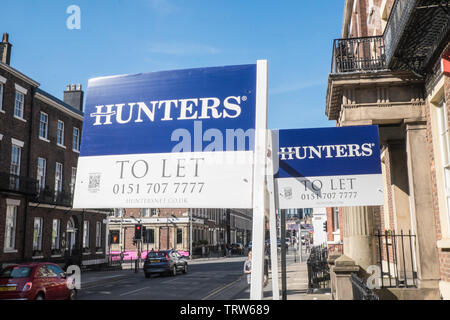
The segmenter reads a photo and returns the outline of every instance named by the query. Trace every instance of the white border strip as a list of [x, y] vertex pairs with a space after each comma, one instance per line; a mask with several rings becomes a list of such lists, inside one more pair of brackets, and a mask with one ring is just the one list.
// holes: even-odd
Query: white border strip
[[267, 60], [257, 60], [256, 85], [256, 108], [255, 131], [255, 145], [253, 175], [253, 220], [252, 243], [252, 265], [250, 295], [250, 300], [262, 300], [263, 292], [264, 259], [265, 215], [267, 205], [265, 201], [266, 197], [266, 170], [267, 133], [267, 103], [268, 97], [267, 93], [268, 85], [268, 65]]

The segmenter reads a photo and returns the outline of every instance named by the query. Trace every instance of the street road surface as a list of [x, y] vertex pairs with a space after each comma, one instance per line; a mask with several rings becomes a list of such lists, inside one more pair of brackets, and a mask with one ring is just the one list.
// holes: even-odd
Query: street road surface
[[202, 261], [195, 261], [189, 264], [189, 269], [187, 274], [178, 273], [176, 277], [154, 275], [149, 279], [145, 278], [141, 269], [137, 274], [130, 270], [123, 270], [118, 274], [125, 274], [127, 278], [122, 278], [118, 280], [113, 279], [106, 283], [90, 286], [83, 288], [83, 283], [78, 295], [78, 300], [215, 300], [248, 299], [246, 290], [248, 289], [246, 278], [243, 274], [243, 268], [245, 257], [233, 257], [229, 258], [213, 259]]

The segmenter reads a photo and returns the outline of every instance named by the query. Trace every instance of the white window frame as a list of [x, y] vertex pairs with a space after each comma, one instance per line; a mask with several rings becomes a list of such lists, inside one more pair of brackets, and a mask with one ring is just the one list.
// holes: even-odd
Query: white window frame
[[0, 112], [4, 113], [5, 111], [3, 109], [3, 99], [4, 93], [3, 95], [4, 91], [4, 84], [5, 83], [1, 82], [1, 78], [0, 81]]
[[[61, 147], [65, 148], [64, 143], [64, 129], [65, 125], [63, 121], [59, 120], [57, 122], [57, 145]], [[62, 127], [60, 127], [60, 124], [62, 124]]]
[[[37, 162], [37, 174], [38, 186], [39, 190], [41, 190], [45, 189], [46, 177], [46, 159], [41, 157], [38, 157]], [[42, 163], [42, 167], [41, 165]]]
[[18, 204], [13, 204], [7, 203], [5, 223], [4, 249], [5, 252], [16, 252], [16, 240], [17, 222], [17, 218]]
[[121, 208], [116, 208], [115, 211], [115, 217], [118, 218], [122, 218], [123, 216], [123, 212], [124, 214], [123, 210], [125, 209]]
[[[339, 209], [338, 207], [333, 207], [333, 232], [339, 232], [340, 230], [340, 228], [339, 223], [340, 225]], [[337, 219], [337, 224], [336, 222]]]
[[33, 251], [42, 251], [42, 238], [43, 222], [43, 218], [41, 217], [36, 217], [34, 218], [33, 229]]
[[72, 150], [75, 152], [79, 153], [80, 151], [80, 132], [79, 128], [75, 127], [74, 126], [73, 131]]
[[72, 167], [71, 176], [71, 181], [70, 186], [72, 196], [74, 194], [76, 179], [76, 173], [77, 169], [76, 167]]
[[98, 221], [96, 223], [96, 248], [101, 248], [102, 246], [102, 223]]
[[[52, 226], [52, 236], [51, 249], [54, 250], [59, 250], [60, 248], [60, 229], [61, 223], [60, 219], [53, 219]], [[56, 221], [56, 225], [55, 223]]]
[[[39, 137], [40, 139], [48, 142], [48, 131], [49, 125], [48, 127], [49, 122], [49, 118], [47, 113], [41, 111], [40, 113], [39, 126]], [[45, 118], [46, 116], [46, 120], [44, 123], [42, 120], [43, 115]]]
[[[22, 146], [18, 145], [19, 144], [12, 143], [11, 150], [11, 158], [10, 169], [10, 173], [16, 175], [16, 176], [20, 176], [21, 156]], [[14, 162], [15, 159], [14, 158], [15, 153], [14, 151], [15, 149], [18, 150], [17, 163]]]
[[4, 77], [0, 75], [0, 113], [5, 113], [5, 110], [3, 108], [3, 102], [5, 86], [7, 79]]
[[24, 111], [25, 99], [25, 95], [24, 93], [17, 90], [16, 89], [15, 96], [14, 113], [14, 117], [21, 120], [25, 120], [24, 117]]
[[89, 248], [89, 221], [85, 220], [84, 222], [83, 220], [83, 249], [87, 248], [88, 250]]
[[[56, 162], [55, 173], [55, 193], [57, 193], [62, 192], [63, 176], [63, 164], [58, 162]], [[60, 169], [60, 170], [58, 169], [59, 167]], [[59, 176], [58, 174], [59, 172]]]
[[150, 215], [150, 209], [148, 208], [142, 208], [141, 211], [141, 216], [144, 217], [149, 217]]

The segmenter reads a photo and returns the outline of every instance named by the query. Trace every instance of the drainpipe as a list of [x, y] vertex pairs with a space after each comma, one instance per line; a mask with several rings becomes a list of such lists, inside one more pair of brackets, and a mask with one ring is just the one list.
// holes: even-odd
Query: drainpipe
[[[28, 136], [27, 156], [26, 173], [26, 179], [30, 178], [31, 149], [32, 132], [34, 120], [33, 122], [34, 101], [36, 89], [33, 87], [31, 87], [31, 112], [29, 129]], [[27, 226], [28, 204], [28, 194], [25, 194], [25, 204], [24, 221], [23, 226], [22, 249], [22, 261], [25, 261], [26, 244]]]

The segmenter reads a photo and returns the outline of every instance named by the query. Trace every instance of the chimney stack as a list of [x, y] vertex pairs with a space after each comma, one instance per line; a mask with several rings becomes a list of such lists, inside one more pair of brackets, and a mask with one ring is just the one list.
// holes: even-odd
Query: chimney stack
[[78, 85], [72, 84], [68, 84], [65, 91], [64, 92], [64, 102], [77, 109], [81, 111], [83, 111], [83, 105], [84, 91], [83, 93], [81, 84], [76, 84]]
[[10, 65], [11, 52], [12, 44], [9, 43], [9, 37], [8, 33], [4, 33], [3, 36], [2, 41], [0, 44], [0, 61], [8, 65]]

